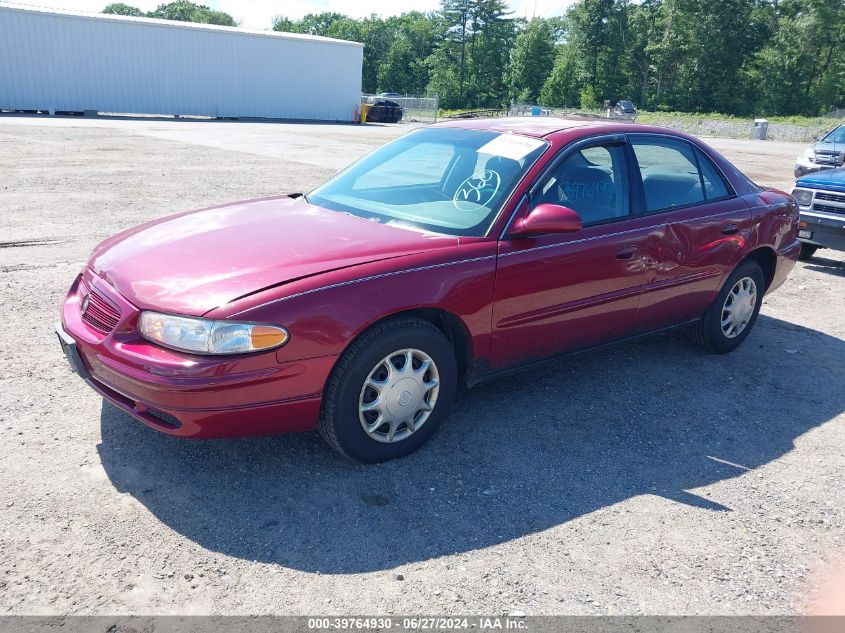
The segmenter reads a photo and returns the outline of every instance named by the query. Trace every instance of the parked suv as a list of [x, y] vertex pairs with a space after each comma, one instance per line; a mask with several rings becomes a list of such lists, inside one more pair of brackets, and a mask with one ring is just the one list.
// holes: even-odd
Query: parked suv
[[829, 248], [845, 251], [845, 169], [830, 169], [800, 177], [792, 193], [799, 204], [800, 222], [798, 237], [802, 243], [800, 259], [810, 259], [818, 248]]
[[799, 178], [810, 173], [842, 167], [845, 162], [845, 124], [842, 124], [819, 138], [816, 143], [809, 145], [797, 159], [794, 170], [795, 177]]
[[638, 113], [633, 103], [629, 100], [621, 100], [613, 107], [610, 113], [610, 118], [630, 121], [634, 121], [636, 118]]

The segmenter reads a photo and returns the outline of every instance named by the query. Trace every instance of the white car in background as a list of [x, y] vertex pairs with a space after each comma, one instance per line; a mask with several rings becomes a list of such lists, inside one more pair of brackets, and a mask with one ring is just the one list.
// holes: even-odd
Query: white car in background
[[820, 137], [816, 143], [809, 145], [797, 159], [794, 170], [795, 177], [800, 178], [807, 174], [827, 169], [841, 168], [845, 162], [845, 124], [842, 124]]

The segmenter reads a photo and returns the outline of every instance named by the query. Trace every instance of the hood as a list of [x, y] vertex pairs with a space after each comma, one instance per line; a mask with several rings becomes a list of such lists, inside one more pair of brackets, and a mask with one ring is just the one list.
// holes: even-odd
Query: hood
[[796, 187], [817, 188], [845, 192], [845, 169], [829, 169], [812, 173], [798, 179], [796, 183]]
[[196, 316], [249, 294], [298, 279], [350, 266], [457, 245], [458, 238], [420, 232], [382, 224], [308, 204], [301, 198], [284, 197], [243, 202], [186, 213], [145, 224], [119, 234], [101, 243], [94, 251], [88, 266], [137, 307]]

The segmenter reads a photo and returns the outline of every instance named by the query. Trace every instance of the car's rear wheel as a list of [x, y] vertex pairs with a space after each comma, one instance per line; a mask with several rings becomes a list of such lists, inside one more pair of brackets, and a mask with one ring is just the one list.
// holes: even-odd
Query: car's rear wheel
[[819, 247], [806, 243], [802, 242], [799, 255], [799, 260], [807, 260], [811, 259], [814, 255], [818, 248]]
[[759, 264], [752, 260], [746, 260], [739, 265], [726, 282], [713, 303], [698, 323], [692, 327], [693, 340], [704, 350], [715, 353], [727, 353], [738, 347], [747, 337], [756, 322], [762, 302], [765, 289], [765, 277]]
[[399, 317], [386, 320], [368, 330], [352, 343], [339, 360], [328, 381], [318, 428], [325, 440], [334, 448], [350, 458], [367, 463], [382, 462], [406, 455], [416, 450], [432, 436], [447, 414], [455, 393], [457, 381], [457, 367], [453, 349], [449, 341], [439, 329], [427, 321], [412, 317]]

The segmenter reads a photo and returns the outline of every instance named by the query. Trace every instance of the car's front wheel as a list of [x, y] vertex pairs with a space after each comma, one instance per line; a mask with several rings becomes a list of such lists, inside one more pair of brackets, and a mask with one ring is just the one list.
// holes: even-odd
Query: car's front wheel
[[321, 416], [318, 426], [320, 433], [331, 446], [348, 457], [366, 463], [382, 462], [406, 455], [416, 450], [432, 436], [447, 414], [455, 393], [457, 382], [457, 367], [452, 345], [440, 330], [427, 321], [412, 317], [399, 317], [387, 320], [369, 329], [353, 342], [340, 358], [327, 383]]
[[742, 262], [729, 277], [713, 303], [698, 323], [692, 327], [693, 340], [704, 350], [715, 353], [726, 353], [736, 348], [747, 338], [757, 319], [765, 290], [765, 278], [759, 263], [749, 259]]

